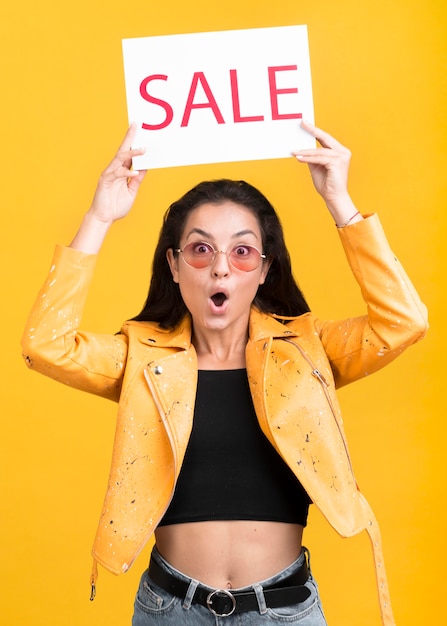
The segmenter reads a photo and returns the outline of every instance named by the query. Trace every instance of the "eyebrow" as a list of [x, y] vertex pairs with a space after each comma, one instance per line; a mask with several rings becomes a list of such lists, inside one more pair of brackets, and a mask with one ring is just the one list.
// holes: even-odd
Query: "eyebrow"
[[[213, 236], [205, 231], [199, 228], [192, 228], [186, 237], [187, 239], [192, 234], [198, 234], [202, 236], [207, 239], [213, 239]], [[256, 239], [258, 238], [255, 232], [250, 229], [246, 229], [239, 231], [232, 236], [232, 240], [249, 234], [253, 235]]]

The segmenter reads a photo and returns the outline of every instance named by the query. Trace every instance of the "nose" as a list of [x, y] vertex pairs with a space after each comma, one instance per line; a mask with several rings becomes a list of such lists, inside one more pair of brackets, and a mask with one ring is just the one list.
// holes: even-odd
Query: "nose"
[[227, 276], [230, 272], [230, 266], [228, 257], [226, 252], [220, 250], [215, 252], [215, 256], [212, 263], [212, 272], [214, 276]]

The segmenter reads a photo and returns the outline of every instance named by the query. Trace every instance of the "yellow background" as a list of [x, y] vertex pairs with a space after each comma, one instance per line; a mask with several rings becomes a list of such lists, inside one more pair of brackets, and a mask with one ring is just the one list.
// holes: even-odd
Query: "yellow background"
[[[125, 3], [114, 0], [78, 0], [74, 3], [26, 0], [4, 3], [0, 15], [1, 77], [2, 332], [1, 375], [1, 539], [0, 624], [43, 626], [129, 625], [136, 583], [149, 555], [147, 549], [128, 574], [117, 578], [101, 570], [97, 600], [89, 603], [90, 548], [106, 483], [114, 426], [115, 405], [75, 391], [29, 372], [21, 361], [19, 341], [28, 311], [49, 266], [55, 242], [68, 243], [91, 198], [100, 171], [112, 155], [127, 126], [121, 51], [121, 38], [189, 32], [301, 24], [308, 24], [317, 123], [353, 149], [350, 191], [362, 212], [379, 212], [393, 246], [430, 309], [431, 330], [427, 338], [384, 371], [340, 392], [357, 478], [381, 522], [388, 572], [398, 625], [441, 623], [445, 620], [446, 496], [445, 312], [446, 182], [446, 4], [440, 0], [314, 1], [228, 0], [224, 3], [182, 1]], [[313, 309], [322, 317], [358, 314], [363, 308], [343, 259], [335, 230], [311, 184], [306, 167], [289, 158], [279, 160], [155, 170], [148, 175], [132, 215], [113, 229], [101, 255], [83, 324], [86, 328], [113, 333], [140, 308], [146, 294], [152, 250], [162, 214], [169, 203], [201, 179], [222, 176], [245, 178], [262, 189], [277, 207], [283, 219], [297, 277]], [[367, 536], [343, 540], [313, 511], [306, 537], [330, 626], [376, 626], [379, 622], [372, 562]]]

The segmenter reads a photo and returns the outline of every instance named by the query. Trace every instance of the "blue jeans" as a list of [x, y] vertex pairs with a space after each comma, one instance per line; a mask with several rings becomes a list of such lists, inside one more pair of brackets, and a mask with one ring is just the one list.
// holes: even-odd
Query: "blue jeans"
[[143, 573], [135, 600], [132, 626], [247, 626], [260, 626], [270, 624], [298, 624], [302, 626], [327, 626], [321, 605], [316, 583], [311, 574], [305, 585], [311, 592], [309, 597], [303, 602], [293, 605], [274, 609], [266, 607], [262, 586], [272, 585], [291, 575], [301, 567], [308, 553], [305, 549], [294, 563], [272, 577], [242, 589], [255, 591], [258, 603], [258, 610], [238, 613], [225, 617], [215, 616], [207, 607], [192, 603], [193, 594], [199, 582], [186, 576], [171, 566], [154, 548], [151, 558], [156, 560], [162, 568], [189, 583], [188, 592], [183, 600], [158, 587], [149, 577], [147, 570]]

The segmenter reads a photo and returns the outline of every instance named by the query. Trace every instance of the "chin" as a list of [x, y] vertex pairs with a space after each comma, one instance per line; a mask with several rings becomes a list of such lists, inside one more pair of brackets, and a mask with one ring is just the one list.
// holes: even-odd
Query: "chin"
[[229, 326], [229, 323], [227, 319], [223, 319], [224, 318], [220, 317], [217, 318], [205, 320], [204, 327], [209, 330], [223, 330]]

